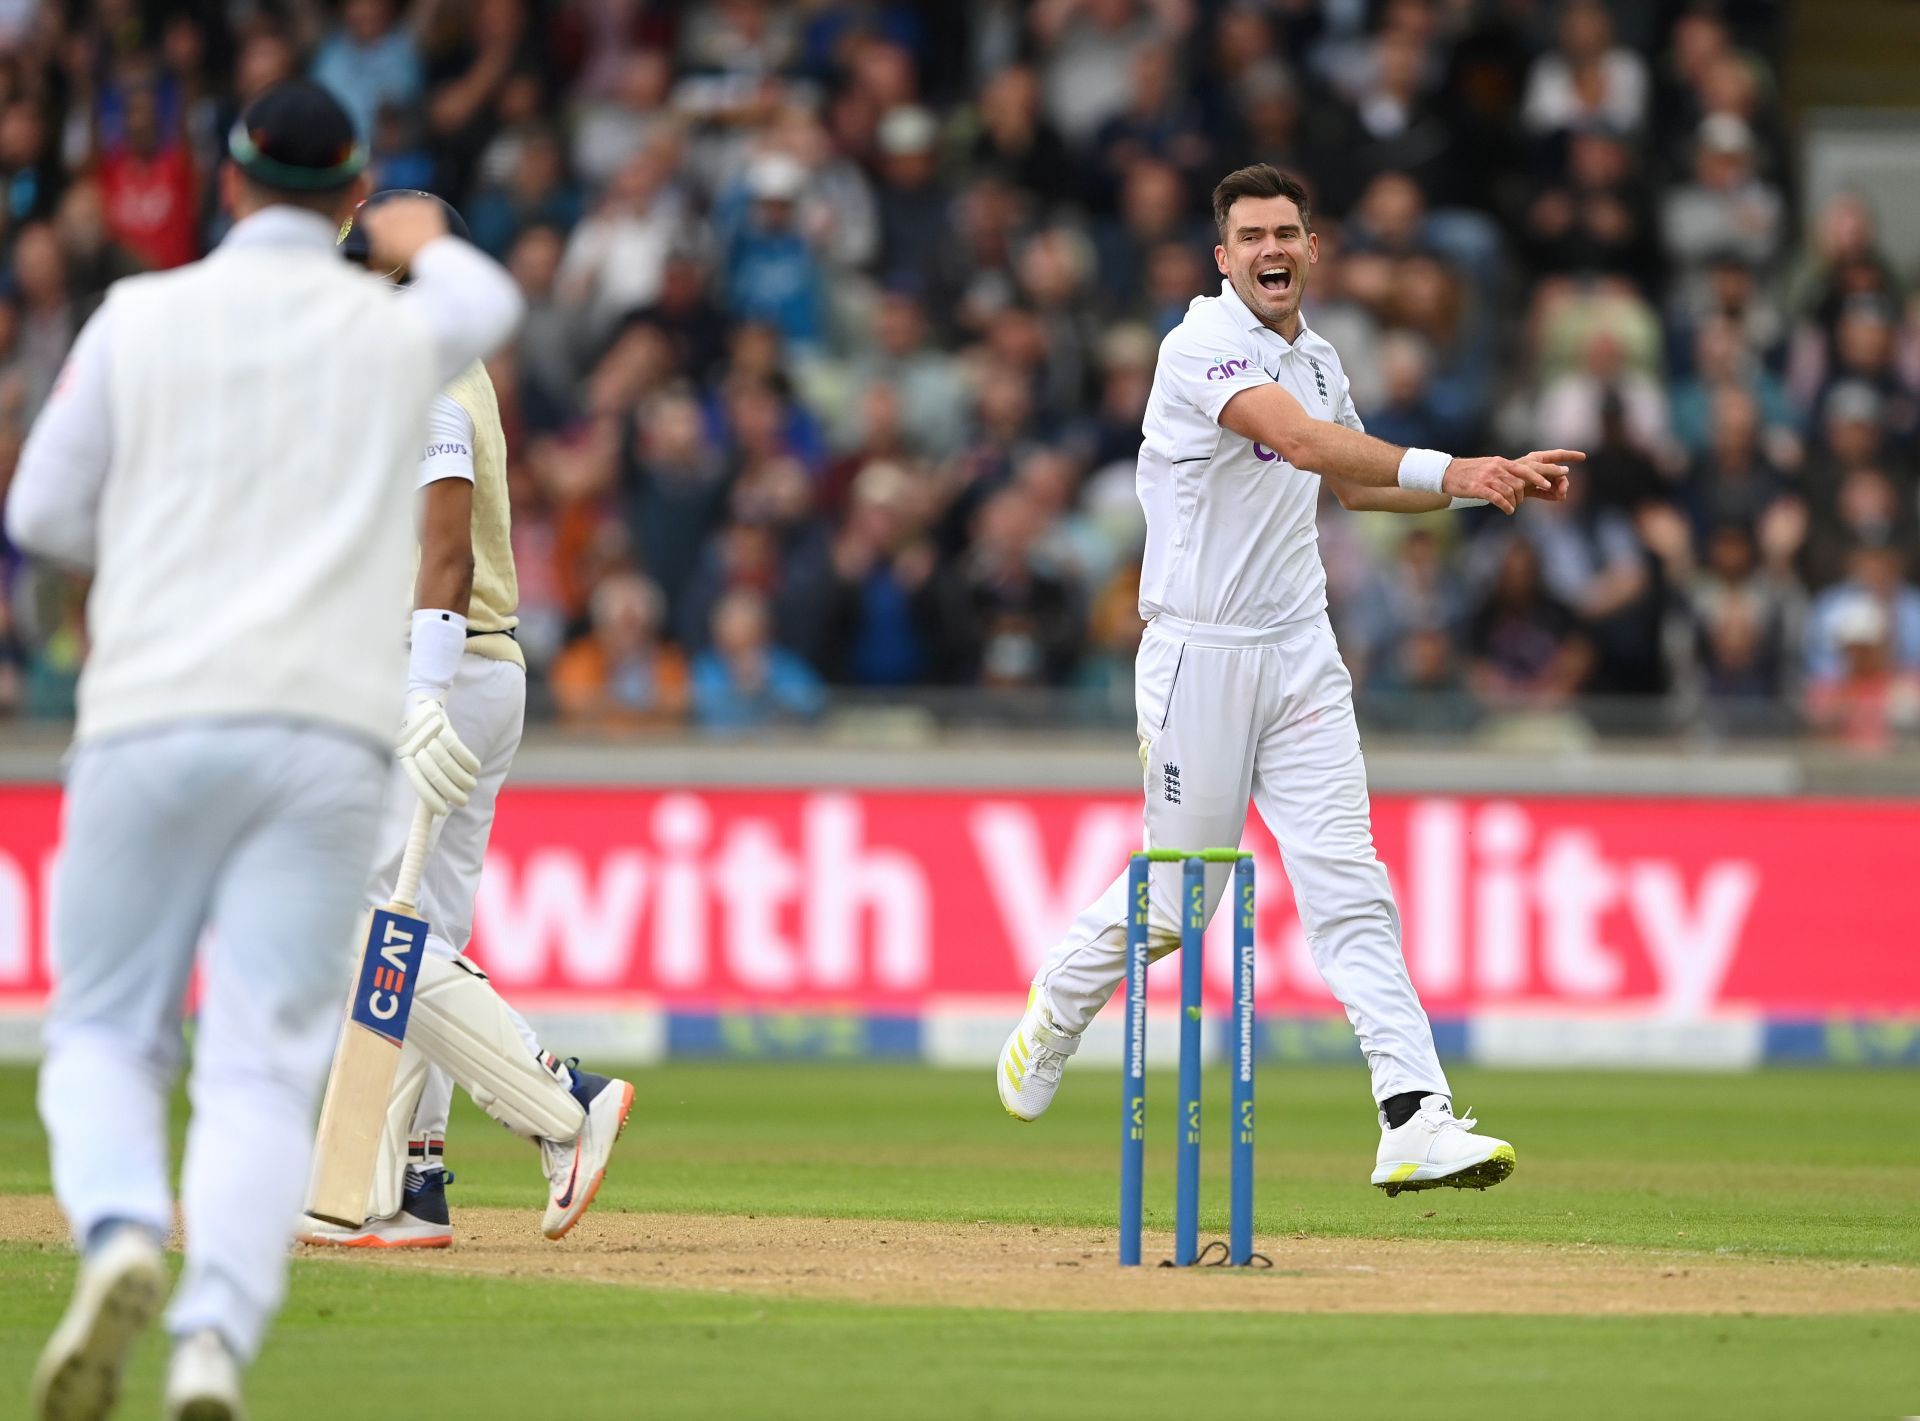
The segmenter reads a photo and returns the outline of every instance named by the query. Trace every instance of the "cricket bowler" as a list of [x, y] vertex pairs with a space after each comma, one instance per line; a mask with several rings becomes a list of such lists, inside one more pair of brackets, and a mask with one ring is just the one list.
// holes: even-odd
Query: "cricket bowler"
[[[1370, 1180], [1390, 1193], [1443, 1186], [1487, 1188], [1513, 1171], [1515, 1150], [1453, 1112], [1449, 1085], [1402, 956], [1400, 920], [1372, 839], [1368, 793], [1349, 680], [1329, 625], [1314, 515], [1323, 478], [1346, 508], [1414, 513], [1488, 503], [1511, 515], [1526, 496], [1563, 499], [1577, 451], [1551, 450], [1512, 460], [1397, 447], [1363, 434], [1337, 351], [1303, 323], [1300, 306], [1319, 250], [1304, 187], [1263, 163], [1231, 172], [1213, 191], [1220, 295], [1197, 298], [1160, 347], [1136, 475], [1148, 529], [1139, 606], [1146, 628], [1135, 666], [1137, 730], [1145, 783], [1145, 846], [1196, 849], [1239, 844], [1250, 796], [1280, 848], [1315, 965], [1354, 1026], [1368, 1064], [1382, 1134]], [[1051, 951], [1033, 981], [1028, 1008], [1006, 1043], [995, 1073], [1000, 1100], [1010, 1115], [1031, 1122], [1047, 1111], [1084, 1030], [1124, 977], [1128, 878], [1124, 869]], [[1156, 958], [1178, 947], [1178, 872], [1152, 874], [1148, 952]], [[1208, 914], [1226, 888], [1224, 867], [1208, 870]]]
[[[422, 881], [420, 910], [431, 927], [363, 1226], [348, 1230], [308, 1217], [298, 1236], [308, 1244], [362, 1247], [447, 1247], [452, 1241], [443, 1143], [455, 1082], [508, 1130], [538, 1145], [549, 1193], [542, 1232], [551, 1240], [565, 1236], [592, 1202], [634, 1101], [632, 1084], [582, 1070], [543, 1051], [526, 1022], [501, 998], [483, 972], [464, 956], [497, 799], [522, 737], [527, 667], [516, 638], [517, 582], [511, 547], [506, 444], [491, 378], [477, 360], [433, 399], [420, 462], [419, 561], [411, 631], [402, 748], [428, 732], [458, 748], [456, 768], [402, 754], [392, 774], [367, 901], [377, 906], [393, 889], [418, 799], [438, 815]], [[371, 259], [364, 217], [392, 201], [431, 195], [392, 190], [375, 194], [340, 234], [346, 258], [365, 266]], [[465, 235], [465, 222], [442, 203], [450, 229]], [[380, 271], [389, 280], [406, 282], [406, 271]]]
[[32, 1405], [39, 1421], [94, 1421], [112, 1410], [129, 1349], [159, 1311], [168, 1285], [160, 1249], [174, 1225], [167, 1143], [168, 1094], [183, 1059], [182, 1007], [199, 940], [208, 928], [190, 1084], [192, 1108], [181, 1181], [187, 1255], [166, 1323], [173, 1340], [164, 1407], [174, 1421], [231, 1421], [242, 1414], [241, 1381], [284, 1297], [289, 1247], [307, 1179], [313, 1114], [341, 1019], [341, 993], [391, 761], [406, 658], [398, 635], [414, 558], [407, 520], [428, 406], [437, 389], [511, 337], [523, 304], [505, 270], [448, 231], [437, 206], [412, 200], [382, 209], [367, 234], [380, 259], [415, 273], [408, 301], [337, 258], [334, 234], [365, 193], [367, 155], [342, 107], [319, 85], [292, 79], [256, 97], [229, 133], [220, 191], [237, 224], [206, 260], [117, 283], [82, 332], [21, 456], [6, 510], [9, 535], [30, 553], [92, 570], [89, 631], [52, 903], [54, 981], [38, 1090], [56, 1194], [83, 1256], [71, 1302], [35, 1368]]

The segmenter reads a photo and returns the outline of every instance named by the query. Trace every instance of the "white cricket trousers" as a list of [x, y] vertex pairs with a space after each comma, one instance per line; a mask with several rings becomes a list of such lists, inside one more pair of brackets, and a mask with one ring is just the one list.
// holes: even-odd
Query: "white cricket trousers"
[[[463, 953], [471, 939], [477, 895], [498, 798], [522, 738], [526, 693], [526, 674], [516, 663], [472, 654], [463, 656], [445, 701], [448, 717], [457, 735], [482, 763], [467, 803], [435, 822], [421, 885], [420, 913], [430, 928], [426, 951], [449, 960]], [[418, 798], [403, 768], [395, 760], [378, 834], [375, 861], [364, 897], [372, 907], [391, 899]], [[445, 1135], [454, 1087], [452, 1076], [437, 1064], [426, 1063], [424, 1081], [411, 1124], [412, 1137]], [[397, 1206], [399, 1175], [384, 1158], [375, 1197]], [[540, 1045], [524, 1019], [508, 1004], [507, 1011], [531, 1055], [539, 1055]], [[415, 1047], [405, 1063], [417, 1070]]]
[[317, 725], [280, 719], [191, 722], [82, 745], [69, 768], [51, 917], [54, 977], [37, 1100], [49, 1136], [54, 1189], [79, 1244], [104, 1220], [127, 1221], [165, 1237], [174, 1222], [168, 1181], [167, 1098], [182, 1061], [182, 1004], [203, 929], [213, 932], [202, 965], [182, 1187], [187, 1259], [167, 1321], [176, 1337], [213, 1327], [242, 1359], [254, 1358], [283, 1299], [289, 1250], [307, 1184], [315, 1109], [337, 1035], [389, 754], [369, 741]]
[[[1346, 1008], [1368, 1062], [1375, 1101], [1408, 1091], [1451, 1094], [1433, 1046], [1431, 1026], [1408, 977], [1401, 948], [1399, 918], [1384, 868], [1375, 855], [1364, 766], [1352, 704], [1351, 684], [1325, 613], [1270, 631], [1198, 625], [1158, 616], [1146, 629], [1136, 662], [1136, 706], [1145, 784], [1145, 845], [1187, 849], [1238, 846], [1250, 796], [1280, 849], [1313, 960], [1328, 989]], [[1076, 919], [1034, 980], [1060, 1029], [1077, 1034], [1090, 1022], [1124, 978], [1128, 880], [1124, 867], [1112, 885]], [[1155, 958], [1178, 948], [1179, 865], [1153, 866], [1148, 950]], [[1208, 916], [1225, 891], [1229, 868], [1208, 868]]]

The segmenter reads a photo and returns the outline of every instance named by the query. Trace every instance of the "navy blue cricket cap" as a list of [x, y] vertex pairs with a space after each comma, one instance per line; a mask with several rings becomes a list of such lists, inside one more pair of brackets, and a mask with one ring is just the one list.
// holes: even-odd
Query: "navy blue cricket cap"
[[442, 209], [450, 235], [471, 242], [470, 230], [458, 210], [434, 193], [413, 189], [383, 189], [372, 194], [347, 217], [338, 234], [337, 243], [346, 259], [361, 265], [368, 264], [370, 252], [368, 237], [363, 223], [359, 219], [368, 211], [396, 198], [419, 198], [437, 203]]
[[248, 177], [267, 187], [284, 191], [321, 192], [346, 186], [367, 166], [367, 146], [359, 141], [348, 113], [326, 89], [310, 80], [295, 78], [271, 86], [249, 104], [228, 134], [228, 155]]

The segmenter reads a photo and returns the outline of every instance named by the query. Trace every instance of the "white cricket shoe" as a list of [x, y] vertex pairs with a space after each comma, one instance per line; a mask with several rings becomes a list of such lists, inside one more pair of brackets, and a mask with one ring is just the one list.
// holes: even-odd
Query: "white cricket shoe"
[[244, 1421], [239, 1365], [217, 1332], [203, 1329], [179, 1340], [173, 1354], [164, 1395], [167, 1421]]
[[409, 1165], [401, 1210], [386, 1219], [367, 1219], [359, 1229], [350, 1229], [307, 1215], [302, 1217], [297, 1235], [298, 1242], [314, 1246], [357, 1248], [446, 1248], [452, 1244], [452, 1232], [445, 1190], [454, 1175], [440, 1167], [420, 1171]]
[[39, 1421], [97, 1421], [110, 1413], [118, 1398], [122, 1373], [134, 1343], [159, 1313], [168, 1287], [160, 1246], [143, 1230], [130, 1226], [116, 1230], [82, 1262], [70, 1305], [42, 1352], [32, 1379], [33, 1416]]
[[603, 1182], [611, 1150], [625, 1128], [634, 1098], [634, 1087], [628, 1082], [582, 1071], [576, 1063], [569, 1063], [573, 1079], [572, 1092], [585, 1108], [585, 1120], [578, 1136], [567, 1142], [540, 1140], [543, 1166], [550, 1185], [550, 1196], [543, 1222], [543, 1233], [550, 1241], [564, 1237], [589, 1207]]
[[1010, 1115], [1023, 1121], [1033, 1121], [1046, 1111], [1058, 1089], [1066, 1060], [1079, 1049], [1080, 1037], [1059, 1030], [1051, 1021], [1036, 986], [1030, 992], [1026, 1011], [1004, 1045], [995, 1074], [1000, 1101]]
[[1454, 1117], [1448, 1097], [1432, 1093], [1422, 1098], [1418, 1112], [1398, 1128], [1388, 1128], [1383, 1111], [1380, 1118], [1383, 1133], [1371, 1182], [1392, 1197], [1404, 1190], [1415, 1191], [1442, 1187], [1484, 1189], [1503, 1181], [1516, 1167], [1514, 1146], [1503, 1140], [1473, 1132], [1477, 1121], [1470, 1116]]

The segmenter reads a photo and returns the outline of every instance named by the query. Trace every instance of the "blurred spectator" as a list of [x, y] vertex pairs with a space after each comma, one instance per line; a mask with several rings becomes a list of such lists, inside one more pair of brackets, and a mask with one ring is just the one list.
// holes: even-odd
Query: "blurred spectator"
[[502, 259], [520, 233], [533, 226], [549, 226], [565, 234], [579, 220], [582, 208], [580, 195], [566, 179], [561, 141], [551, 130], [538, 127], [525, 136], [503, 185], [484, 189], [470, 204], [466, 216], [476, 244]]
[[1127, 107], [1134, 73], [1133, 61], [1144, 48], [1176, 42], [1187, 23], [1186, 5], [1180, 0], [1037, 0], [1028, 14], [1034, 37], [1043, 56], [1043, 83], [1047, 112], [1068, 143], [1081, 148], [1091, 143], [1103, 124], [1116, 117]]
[[1599, 442], [1609, 401], [1620, 409], [1625, 436], [1646, 453], [1664, 453], [1670, 440], [1666, 395], [1660, 384], [1646, 371], [1628, 366], [1626, 344], [1611, 328], [1596, 327], [1586, 340], [1578, 368], [1552, 381], [1542, 393], [1532, 431], [1542, 435], [1549, 431], [1567, 447], [1586, 448]]
[[409, 109], [420, 100], [424, 85], [421, 60], [415, 41], [396, 11], [394, 0], [344, 0], [340, 10], [340, 24], [320, 46], [312, 65], [312, 77], [335, 94], [364, 137], [372, 134], [377, 113], [384, 103]]
[[115, 241], [151, 268], [162, 269], [184, 264], [199, 255], [197, 182], [188, 153], [176, 135], [163, 134], [157, 94], [149, 85], [128, 90], [123, 117], [125, 142], [102, 154], [97, 175], [109, 232]]
[[834, 682], [866, 686], [902, 686], [923, 683], [936, 677], [937, 612], [929, 583], [937, 562], [909, 476], [896, 464], [874, 461], [863, 470], [852, 486], [847, 516], [831, 550], [830, 613], [825, 671]]
[[1887, 661], [1900, 673], [1920, 671], [1920, 590], [1905, 578], [1899, 553], [1890, 547], [1867, 544], [1853, 548], [1847, 560], [1847, 577], [1816, 596], [1810, 614], [1806, 651], [1808, 679], [1814, 683], [1833, 681], [1843, 673], [1845, 632], [1857, 624], [1858, 614], [1849, 610], [1870, 601], [1884, 617]]
[[6, 581], [0, 579], [0, 719], [15, 715], [21, 710], [25, 696], [26, 649], [15, 631]]
[[619, 483], [627, 496], [627, 522], [646, 569], [666, 593], [671, 624], [726, 495], [725, 463], [708, 438], [699, 406], [688, 391], [675, 391], [660, 395], [639, 411], [636, 430], [627, 437]]
[[33, 99], [15, 98], [0, 108], [0, 188], [4, 193], [4, 224], [9, 227], [49, 214], [60, 194], [62, 177], [39, 106]]
[[1920, 530], [1916, 529], [1914, 494], [1910, 483], [1898, 484], [1884, 469], [1866, 463], [1846, 469], [1832, 484], [1817, 489], [1806, 560], [1817, 582], [1826, 583], [1845, 573], [1846, 550], [1855, 547], [1888, 548], [1902, 567], [1911, 566], [1920, 547]]
[[664, 137], [672, 120], [667, 108], [673, 75], [670, 59], [659, 50], [645, 49], [620, 55], [610, 61], [616, 75], [605, 93], [588, 95], [575, 111], [572, 129], [571, 165], [581, 180], [595, 189], [609, 183], [620, 169]]
[[1380, 367], [1385, 387], [1381, 403], [1363, 416], [1369, 433], [1401, 446], [1448, 449], [1466, 446], [1468, 432], [1452, 422], [1436, 404], [1432, 392], [1432, 354], [1421, 338], [1406, 332], [1392, 332], [1381, 342]]
[[1640, 176], [1632, 148], [1616, 133], [1602, 126], [1578, 129], [1570, 136], [1565, 179], [1543, 189], [1528, 207], [1525, 230], [1530, 264], [1538, 271], [1621, 276], [1633, 281], [1644, 293], [1656, 290], [1660, 253], [1650, 191]]
[[1834, 197], [1818, 216], [1811, 245], [1796, 263], [1788, 285], [1791, 315], [1824, 329], [1831, 328], [1846, 301], [1855, 296], [1889, 295], [1899, 290], [1892, 268], [1880, 246], [1875, 212], [1865, 196], [1849, 192]]
[[807, 177], [801, 163], [785, 154], [770, 153], [756, 158], [746, 177], [752, 201], [749, 212], [733, 236], [725, 257], [727, 302], [736, 319], [764, 321], [776, 327], [786, 339], [802, 346], [816, 346], [825, 339], [827, 317], [823, 267], [816, 250], [798, 225], [799, 202]]
[[[1410, 690], [1404, 679], [1414, 673], [1414, 663], [1402, 662], [1399, 655], [1407, 638], [1430, 631], [1452, 647], [1465, 635], [1467, 620], [1462, 588], [1433, 529], [1417, 523], [1402, 536], [1395, 555], [1377, 571], [1371, 583], [1357, 600], [1356, 614], [1344, 629], [1360, 678], [1370, 684], [1383, 677], [1383, 689]], [[1450, 654], [1438, 659], [1458, 672], [1457, 659]], [[1416, 679], [1426, 679], [1434, 668], [1428, 664]]]
[[1398, 172], [1411, 176], [1429, 201], [1451, 201], [1458, 187], [1452, 137], [1427, 93], [1423, 68], [1425, 51], [1420, 38], [1403, 30], [1386, 29], [1374, 40], [1371, 79], [1355, 105], [1356, 147], [1346, 161], [1352, 164], [1353, 175], [1362, 179], [1379, 173]]
[[[1656, 544], [1667, 532], [1686, 539], [1686, 527], [1666, 504], [1656, 502], [1630, 512], [1596, 501], [1591, 481], [1580, 478], [1565, 501], [1536, 503], [1515, 533], [1530, 542], [1538, 556], [1541, 582], [1553, 600], [1579, 617], [1594, 652], [1590, 689], [1602, 694], [1645, 696], [1665, 692], [1669, 679], [1662, 633], [1669, 593], [1667, 570], [1658, 553], [1645, 542], [1644, 524], [1653, 521]], [[1623, 434], [1617, 422], [1608, 425], [1603, 437], [1611, 444]]]
[[1109, 205], [1118, 186], [1133, 165], [1149, 157], [1171, 164], [1193, 183], [1209, 183], [1213, 164], [1212, 145], [1201, 124], [1198, 108], [1179, 86], [1178, 53], [1165, 46], [1148, 46], [1136, 50], [1132, 58], [1132, 82], [1125, 109], [1100, 127], [1094, 144], [1100, 181], [1089, 188], [1086, 196], [1097, 206]]
[[1787, 689], [1787, 649], [1803, 611], [1798, 587], [1791, 582], [1769, 576], [1761, 564], [1752, 529], [1742, 522], [1725, 522], [1714, 528], [1707, 538], [1704, 563], [1692, 580], [1687, 597], [1695, 628], [1695, 654], [1699, 692], [1715, 701], [1772, 702]]
[[564, 252], [564, 237], [552, 226], [533, 226], [521, 233], [506, 258], [528, 306], [518, 343], [520, 390], [523, 415], [533, 431], [546, 433], [562, 427], [575, 412], [575, 385], [579, 375], [579, 345], [572, 315], [557, 300], [558, 277]]
[[939, 177], [938, 123], [926, 109], [916, 106], [898, 106], [885, 114], [877, 131], [880, 159], [876, 200], [879, 220], [880, 274], [885, 278], [903, 278], [923, 284], [931, 280], [949, 218], [950, 193]]
[[974, 168], [995, 174], [1017, 188], [1044, 194], [1068, 195], [1077, 191], [1081, 180], [1055, 128], [1040, 112], [1040, 85], [1032, 67], [1017, 63], [1000, 70], [982, 86], [977, 113], [979, 128], [970, 155]]
[[1560, 14], [1557, 48], [1539, 56], [1528, 77], [1524, 106], [1526, 125], [1539, 134], [1558, 134], [1590, 122], [1599, 122], [1622, 134], [1640, 127], [1647, 113], [1649, 83], [1644, 61], [1630, 49], [1615, 44], [1612, 21], [1606, 6], [1598, 0], [1570, 0]]
[[1685, 280], [1700, 282], [1711, 261], [1731, 255], [1754, 267], [1768, 267], [1779, 253], [1785, 225], [1785, 203], [1779, 190], [1757, 174], [1753, 135], [1746, 124], [1730, 115], [1716, 114], [1702, 122], [1696, 140], [1692, 182], [1675, 187], [1666, 197], [1662, 214], [1664, 248], [1678, 275]]
[[947, 572], [936, 589], [947, 673], [965, 682], [977, 680], [991, 688], [1065, 684], [1069, 677], [1084, 634], [1080, 590], [1070, 579], [1040, 565], [1034, 546], [1043, 532], [1041, 511], [1027, 491], [1008, 487], [990, 497], [980, 508], [973, 524], [973, 539], [961, 561]]
[[1674, 437], [1688, 454], [1698, 456], [1713, 442], [1714, 400], [1723, 389], [1740, 389], [1755, 402], [1769, 454], [1776, 464], [1798, 462], [1801, 447], [1797, 429], [1799, 419], [1780, 380], [1757, 359], [1738, 327], [1725, 315], [1712, 315], [1698, 325], [1692, 353], [1692, 373], [1675, 387], [1671, 405]]
[[771, 643], [769, 611], [763, 596], [744, 588], [729, 593], [714, 607], [710, 648], [699, 654], [694, 663], [692, 681], [695, 720], [704, 729], [740, 732], [778, 722], [811, 719], [825, 709], [825, 691], [816, 673], [797, 655]]
[[659, 728], [679, 722], [687, 712], [689, 697], [688, 672], [684, 657], [661, 640], [664, 600], [657, 586], [637, 574], [613, 574], [596, 587], [590, 603], [590, 633], [569, 645], [554, 663], [549, 678], [561, 720], [569, 724], [602, 728]]
[[36, 221], [21, 228], [14, 240], [12, 266], [14, 286], [20, 302], [19, 341], [20, 371], [25, 383], [24, 417], [30, 421], [50, 391], [84, 315], [71, 299], [64, 253], [52, 225]]
[[1758, 407], [1751, 395], [1735, 386], [1724, 386], [1713, 394], [1708, 450], [1693, 463], [1685, 495], [1697, 534], [1729, 520], [1755, 526], [1769, 507], [1789, 492], [1789, 486], [1763, 452]]
[[72, 184], [62, 196], [55, 219], [57, 235], [68, 260], [70, 284], [77, 301], [90, 312], [114, 281], [144, 269], [139, 259], [109, 235], [100, 187], [91, 180], [83, 179]]
[[1910, 734], [1920, 726], [1920, 673], [1910, 664], [1896, 664], [1890, 655], [1888, 614], [1879, 600], [1864, 593], [1853, 592], [1835, 600], [1828, 609], [1824, 628], [1834, 643], [1835, 663], [1829, 674], [1816, 676], [1807, 690], [1807, 716], [1817, 730], [1853, 750], [1877, 752], [1887, 750], [1896, 735]]
[[604, 333], [619, 317], [652, 303], [661, 293], [665, 264], [683, 222], [677, 201], [665, 191], [669, 177], [665, 155], [649, 151], [626, 164], [607, 188], [597, 207], [575, 227], [568, 241], [559, 274], [561, 297], [571, 306], [584, 312], [590, 332]]
[[1594, 653], [1571, 611], [1546, 590], [1537, 553], [1525, 538], [1507, 539], [1489, 591], [1473, 616], [1468, 640], [1473, 656], [1468, 680], [1476, 696], [1492, 709], [1551, 709], [1560, 707], [1585, 686], [1593, 668]]

